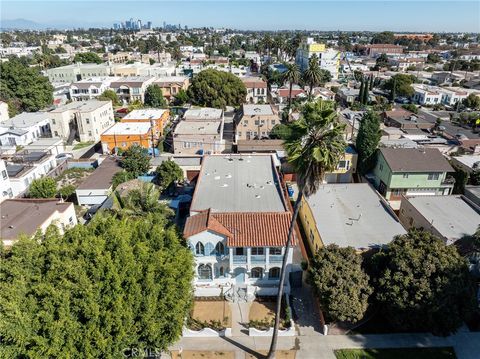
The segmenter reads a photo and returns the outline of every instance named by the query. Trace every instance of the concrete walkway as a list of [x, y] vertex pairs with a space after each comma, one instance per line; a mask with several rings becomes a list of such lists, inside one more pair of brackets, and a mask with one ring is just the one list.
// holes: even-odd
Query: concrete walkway
[[230, 303], [230, 305], [232, 316], [232, 337], [239, 337], [248, 336], [248, 330], [247, 325], [249, 320], [248, 318], [250, 306], [250, 303]]

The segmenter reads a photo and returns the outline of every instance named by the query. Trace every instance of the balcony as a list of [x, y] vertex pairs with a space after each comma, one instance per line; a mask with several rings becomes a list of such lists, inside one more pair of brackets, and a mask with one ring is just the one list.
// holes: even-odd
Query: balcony
[[265, 264], [266, 258], [266, 256], [264, 255], [251, 255], [251, 264]]
[[238, 264], [246, 264], [247, 262], [247, 256], [245, 255], [234, 255], [233, 258], [233, 263]]
[[269, 262], [272, 263], [281, 263], [283, 260], [283, 255], [270, 255], [269, 258]]

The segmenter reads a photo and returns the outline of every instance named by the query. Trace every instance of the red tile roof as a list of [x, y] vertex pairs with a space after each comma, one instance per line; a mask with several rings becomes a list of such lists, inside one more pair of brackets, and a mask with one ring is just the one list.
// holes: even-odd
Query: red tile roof
[[[240, 212], [218, 213], [211, 213], [209, 210], [188, 218], [184, 230], [184, 236], [187, 238], [195, 234], [208, 230], [221, 234], [227, 237], [227, 246], [234, 247], [252, 247], [283, 246], [286, 244], [291, 217], [291, 212]], [[292, 241], [292, 245], [296, 245], [295, 235]]]
[[[279, 97], [289, 97], [289, 89], [279, 89], [278, 93], [279, 95]], [[294, 98], [301, 94], [305, 94], [304, 90], [302, 89], [292, 89], [292, 98]]]

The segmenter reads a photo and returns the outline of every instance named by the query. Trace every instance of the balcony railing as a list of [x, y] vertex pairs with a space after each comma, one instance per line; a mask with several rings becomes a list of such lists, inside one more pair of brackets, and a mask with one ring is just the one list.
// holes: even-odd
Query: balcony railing
[[234, 255], [233, 258], [233, 263], [246, 263], [247, 261], [247, 256], [245, 255]]
[[256, 264], [264, 264], [266, 260], [266, 256], [264, 255], [251, 255], [251, 263]]
[[283, 258], [283, 255], [270, 255], [269, 258], [269, 262], [272, 263], [277, 263], [282, 262]]

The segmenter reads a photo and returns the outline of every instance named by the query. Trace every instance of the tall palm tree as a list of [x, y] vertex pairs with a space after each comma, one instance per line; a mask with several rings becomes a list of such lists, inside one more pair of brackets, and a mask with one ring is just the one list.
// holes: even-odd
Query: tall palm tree
[[309, 67], [304, 71], [303, 76], [304, 81], [309, 85], [309, 98], [311, 98], [314, 87], [319, 85], [322, 81], [322, 73], [321, 69], [319, 65], [317, 54], [313, 54], [309, 61]]
[[286, 69], [286, 70], [283, 74], [283, 78], [284, 82], [288, 82], [289, 84], [289, 97], [288, 106], [290, 109], [291, 105], [292, 99], [292, 94], [293, 84], [299, 82], [301, 75], [301, 73], [298, 66], [294, 63], [285, 63]]
[[295, 225], [303, 196], [307, 197], [315, 193], [321, 185], [325, 172], [334, 171], [345, 152], [346, 145], [344, 134], [345, 125], [339, 122], [333, 101], [321, 101], [307, 103], [303, 109], [300, 119], [287, 125], [292, 132], [285, 138], [284, 145], [288, 156], [288, 160], [296, 172], [299, 191], [294, 207], [283, 258], [277, 297], [274, 329], [270, 348], [267, 359], [274, 358], [277, 342], [280, 314], [286, 271], [287, 252], [291, 244]]

